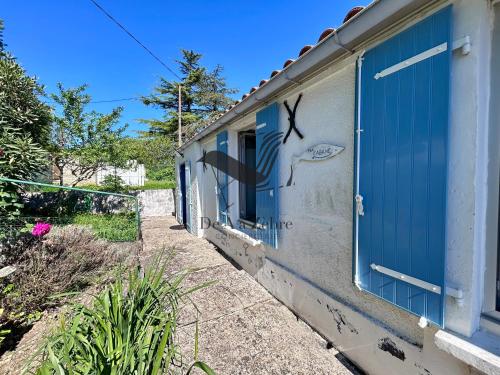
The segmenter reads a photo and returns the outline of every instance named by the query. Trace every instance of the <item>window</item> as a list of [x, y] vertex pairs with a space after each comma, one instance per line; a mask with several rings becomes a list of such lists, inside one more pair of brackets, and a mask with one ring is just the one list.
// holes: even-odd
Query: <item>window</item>
[[[240, 220], [256, 223], [256, 198], [255, 177], [253, 178], [240, 178], [239, 187], [239, 202]], [[256, 161], [256, 138], [255, 131], [247, 131], [239, 133], [239, 160], [244, 167], [240, 167], [240, 174], [255, 173]]]

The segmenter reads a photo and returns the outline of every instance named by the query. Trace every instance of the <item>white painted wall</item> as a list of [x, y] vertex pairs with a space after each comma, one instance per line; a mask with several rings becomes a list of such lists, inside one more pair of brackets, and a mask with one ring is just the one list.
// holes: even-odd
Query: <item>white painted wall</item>
[[95, 177], [95, 181], [97, 185], [101, 185], [106, 177], [110, 175], [114, 176], [115, 174], [123, 180], [125, 185], [134, 186], [144, 186], [146, 178], [145, 168], [143, 164], [139, 164], [134, 161], [129, 161], [130, 166], [127, 168], [115, 168], [111, 166], [105, 166], [97, 171]]
[[[312, 169], [305, 163], [299, 164], [294, 173], [294, 186], [280, 188], [280, 220], [293, 222], [293, 230], [283, 231], [277, 250], [265, 246], [248, 248], [247, 242], [212, 229], [197, 232], [216, 244], [288, 306], [343, 350], [347, 356], [373, 374], [427, 373], [469, 374], [470, 368], [435, 346], [433, 339], [436, 328], [419, 329], [417, 317], [354, 287], [352, 283], [352, 232], [355, 87], [355, 55], [330, 67], [317, 76], [276, 98], [280, 104], [285, 100], [294, 103], [299, 93], [304, 94], [297, 113], [296, 124], [306, 137], [301, 142], [293, 133], [280, 155], [280, 184], [285, 185], [289, 177], [291, 156], [300, 154], [309, 146], [320, 143], [330, 143], [346, 147], [342, 153], [329, 160], [316, 163]], [[468, 336], [477, 331], [483, 301], [487, 205], [489, 150], [496, 146], [488, 143], [490, 93], [488, 87], [493, 13], [488, 0], [455, 0], [454, 5], [454, 38], [459, 39], [468, 34], [472, 39], [472, 51], [467, 57], [455, 52], [452, 65], [447, 218], [447, 258], [446, 279], [449, 284], [464, 291], [464, 303], [461, 307], [451, 298], [446, 299], [446, 329]], [[216, 218], [215, 180], [212, 173], [198, 173], [194, 177], [201, 189], [199, 215]], [[255, 122], [255, 111], [229, 125], [229, 154], [237, 156], [237, 132]], [[190, 146], [184, 152], [184, 158], [200, 159], [202, 149], [216, 149], [213, 138]], [[404, 361], [380, 349], [381, 340], [388, 338], [406, 355]], [[230, 212], [234, 223], [238, 218], [237, 182], [229, 187], [229, 199], [235, 203]], [[288, 130], [288, 115], [281, 105], [280, 129]]]

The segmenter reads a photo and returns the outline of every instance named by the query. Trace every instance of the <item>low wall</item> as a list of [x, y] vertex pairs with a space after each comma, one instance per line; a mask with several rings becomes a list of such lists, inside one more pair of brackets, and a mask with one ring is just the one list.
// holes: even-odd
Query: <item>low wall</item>
[[175, 189], [163, 189], [159, 190], [150, 190], [140, 191], [138, 195], [139, 200], [141, 209], [141, 217], [164, 216], [170, 216], [174, 214], [175, 208]]
[[[42, 216], [57, 216], [60, 214], [70, 214], [74, 212], [90, 212], [99, 214], [116, 213], [135, 210], [135, 200], [124, 197], [110, 195], [94, 194], [77, 191], [65, 191], [61, 193], [57, 192], [40, 192], [28, 193], [23, 196], [23, 203], [30, 214]], [[155, 190], [134, 191], [129, 193], [138, 197], [141, 217], [162, 216], [171, 216], [175, 210], [174, 189], [159, 189]]]

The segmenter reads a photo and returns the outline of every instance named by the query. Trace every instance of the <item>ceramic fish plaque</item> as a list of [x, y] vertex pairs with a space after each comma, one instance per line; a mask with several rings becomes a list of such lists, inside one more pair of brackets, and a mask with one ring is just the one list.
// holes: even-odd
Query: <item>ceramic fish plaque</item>
[[337, 155], [342, 152], [345, 148], [341, 146], [334, 145], [328, 144], [318, 144], [307, 148], [301, 155], [297, 156], [293, 156], [292, 161], [290, 178], [285, 186], [291, 186], [293, 181], [293, 171], [295, 167], [299, 162], [304, 161], [312, 162], [326, 160], [331, 158]]
[[296, 164], [301, 161], [317, 161], [326, 160], [335, 156], [343, 151], [345, 147], [335, 145], [327, 144], [319, 144], [310, 147], [303, 153], [299, 156], [294, 156], [291, 164]]

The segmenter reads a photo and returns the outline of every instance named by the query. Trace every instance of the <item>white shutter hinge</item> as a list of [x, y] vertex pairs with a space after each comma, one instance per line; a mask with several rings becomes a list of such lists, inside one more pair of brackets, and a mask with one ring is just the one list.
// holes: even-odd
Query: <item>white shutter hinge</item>
[[450, 287], [447, 286], [445, 289], [446, 293], [446, 295], [451, 297], [455, 299], [456, 304], [460, 307], [464, 305], [464, 301], [463, 290]]
[[357, 215], [361, 216], [365, 216], [364, 215], [363, 196], [359, 194], [358, 193], [355, 197], [356, 205], [356, 209]]
[[466, 36], [462, 38], [453, 42], [452, 47], [453, 50], [461, 49], [461, 53], [464, 55], [468, 55], [471, 51], [471, 45], [470, 36]]

